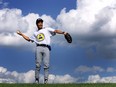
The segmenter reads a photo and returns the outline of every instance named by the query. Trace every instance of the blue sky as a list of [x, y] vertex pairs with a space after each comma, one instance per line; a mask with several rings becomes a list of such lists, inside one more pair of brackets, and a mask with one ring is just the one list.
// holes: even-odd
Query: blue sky
[[58, 0], [53, 1], [55, 0], [50, 0], [46, 2], [45, 0], [38, 1], [36, 0], [35, 1], [31, 0], [30, 1], [24, 0], [23, 1], [17, 0], [18, 1], [14, 0], [16, 1], [10, 0], [5, 0], [6, 2], [10, 2], [9, 3], [8, 7], [11, 8], [18, 8], [22, 10], [23, 11], [23, 15], [25, 15], [29, 13], [39, 13], [41, 15], [46, 14], [52, 16], [54, 18], [56, 18], [59, 13], [60, 13], [61, 9], [66, 8], [67, 8], [67, 12], [68, 11], [71, 9], [77, 8], [76, 7], [76, 0], [72, 0], [70, 3], [70, 0], [66, 1], [60, 1], [62, 0], [58, 1]]
[[[0, 11], [1, 9], [0, 15], [4, 10], [8, 15], [10, 14], [13, 18], [17, 17], [15, 21], [22, 19], [21, 20], [23, 23], [20, 25], [18, 25], [22, 27], [11, 27], [16, 24], [12, 24], [13, 21], [9, 20], [11, 21], [11, 25], [7, 25], [9, 29], [3, 25], [3, 26], [0, 31], [0, 35], [4, 37], [5, 39], [2, 40], [0, 46], [0, 66], [4, 67], [8, 69], [8, 71], [17, 71], [18, 73], [27, 72], [30, 70], [34, 70], [35, 68], [35, 50], [34, 52], [35, 45], [27, 42], [19, 36], [15, 35], [16, 28], [22, 28], [23, 31], [28, 31], [31, 33], [26, 32], [25, 33], [30, 36], [31, 35], [29, 34], [34, 32], [30, 32], [30, 26], [27, 18], [31, 18], [29, 20], [33, 20], [38, 17], [42, 17], [45, 21], [47, 26], [48, 25], [51, 27], [57, 27], [68, 32], [72, 35], [73, 40], [73, 44], [69, 44], [64, 40], [63, 36], [59, 35], [51, 39], [53, 40], [52, 47], [50, 63], [51, 67], [50, 68], [50, 73], [54, 75], [65, 75], [67, 74], [79, 80], [75, 80], [78, 82], [79, 81], [85, 81], [90, 80], [91, 75], [94, 75], [95, 81], [98, 82], [95, 79], [99, 77], [103, 79], [105, 79], [105, 77], [109, 77], [116, 76], [115, 71], [116, 73], [116, 60], [115, 49], [116, 51], [115, 44], [115, 26], [112, 24], [116, 24], [113, 20], [115, 9], [112, 9], [114, 5], [110, 3], [115, 2], [116, 3], [114, 0], [111, 0], [112, 2], [107, 2], [104, 0], [102, 3], [100, 0], [93, 2], [94, 6], [93, 4], [92, 6], [92, 2], [87, 2], [87, 0], [78, 1], [74, 0], [66, 0], [68, 1], [62, 0], [22, 0], [24, 1], [18, 0], [3, 0], [1, 4], [0, 3], [1, 8]], [[11, 39], [5, 38], [5, 34], [8, 38], [10, 34], [11, 35]], [[13, 16], [12, 14], [14, 11], [14, 14], [16, 10], [17, 11], [15, 15]], [[31, 27], [31, 28], [35, 27], [34, 22]], [[99, 8], [95, 8], [99, 5], [100, 4]], [[25, 21], [22, 20], [24, 17]], [[108, 7], [112, 8], [110, 9], [106, 7]], [[7, 3], [7, 5], [3, 4]], [[109, 14], [109, 10], [111, 14]], [[4, 41], [8, 40], [8, 42]], [[108, 27], [109, 29], [105, 28]]]

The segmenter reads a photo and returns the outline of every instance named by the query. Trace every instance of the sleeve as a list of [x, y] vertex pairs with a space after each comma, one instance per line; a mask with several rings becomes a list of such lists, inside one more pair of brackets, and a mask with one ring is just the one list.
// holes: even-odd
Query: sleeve
[[33, 35], [30, 37], [28, 38], [32, 41], [30, 42], [35, 42], [35, 36]]
[[56, 30], [52, 28], [47, 28], [47, 29], [53, 37], [55, 35], [57, 34], [54, 32]]

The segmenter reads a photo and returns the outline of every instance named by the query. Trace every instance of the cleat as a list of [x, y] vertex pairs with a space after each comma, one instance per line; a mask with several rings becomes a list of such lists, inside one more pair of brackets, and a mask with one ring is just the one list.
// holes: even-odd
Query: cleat
[[37, 77], [35, 80], [35, 84], [39, 84], [39, 79]]
[[48, 79], [45, 79], [44, 82], [44, 84], [47, 84], [48, 83]]

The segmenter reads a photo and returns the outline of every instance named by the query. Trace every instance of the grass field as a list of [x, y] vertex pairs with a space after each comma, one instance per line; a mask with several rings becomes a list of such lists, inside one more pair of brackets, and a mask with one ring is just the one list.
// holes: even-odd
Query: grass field
[[116, 87], [116, 84], [114, 83], [106, 83], [92, 84], [88, 84], [90, 83], [84, 84], [2, 84], [4, 83], [0, 84], [0, 87]]

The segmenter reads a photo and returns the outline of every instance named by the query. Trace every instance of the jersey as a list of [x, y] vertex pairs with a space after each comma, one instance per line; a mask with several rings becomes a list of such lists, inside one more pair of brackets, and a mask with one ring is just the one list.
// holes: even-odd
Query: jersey
[[51, 28], [44, 28], [39, 30], [35, 32], [34, 33], [32, 37], [30, 37], [30, 39], [31, 41], [36, 43], [37, 44], [43, 44], [50, 45], [51, 41], [51, 36], [54, 36], [55, 34], [54, 30], [55, 32], [55, 30]]

